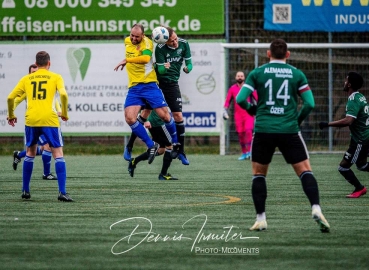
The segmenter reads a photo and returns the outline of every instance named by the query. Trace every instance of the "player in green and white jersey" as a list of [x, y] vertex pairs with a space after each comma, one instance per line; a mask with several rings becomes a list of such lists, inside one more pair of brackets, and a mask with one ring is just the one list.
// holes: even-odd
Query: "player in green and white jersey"
[[346, 106], [346, 117], [337, 121], [329, 122], [323, 122], [319, 123], [320, 129], [331, 126], [334, 127], [342, 127], [349, 126], [351, 137], [349, 147], [340, 163], [338, 170], [343, 177], [352, 185], [356, 188], [353, 192], [345, 197], [349, 198], [358, 198], [367, 193], [367, 188], [363, 186], [350, 168], [354, 164], [356, 164], [358, 170], [369, 172], [369, 165], [367, 161], [367, 156], [369, 152], [369, 106], [365, 97], [358, 90], [363, 86], [363, 79], [361, 75], [356, 72], [349, 72], [345, 80], [344, 88], [343, 90], [348, 93], [349, 97]]
[[[303, 72], [285, 62], [290, 55], [285, 40], [277, 39], [270, 44], [270, 49], [266, 52], [270, 62], [250, 72], [245, 83], [236, 98], [238, 104], [252, 114], [256, 114], [255, 128], [251, 154], [253, 178], [252, 185], [252, 195], [257, 215], [255, 224], [249, 230], [267, 230], [265, 207], [267, 195], [266, 178], [269, 165], [277, 146], [288, 164], [291, 164], [295, 172], [301, 181], [303, 189], [310, 202], [312, 209], [312, 217], [319, 224], [321, 232], [329, 232], [330, 227], [323, 215], [320, 207], [318, 186], [310, 165], [308, 152], [300, 131], [299, 126], [315, 106], [314, 97]], [[253, 91], [257, 91], [258, 100], [256, 104], [248, 103], [247, 99]], [[302, 108], [297, 111], [299, 95], [303, 102]]]
[[[182, 70], [187, 74], [191, 72], [192, 68], [191, 52], [189, 44], [186, 40], [179, 38], [173, 29], [169, 27], [166, 27], [169, 33], [169, 40], [164, 44], [158, 44], [155, 49], [156, 67], [156, 72], [159, 84], [159, 87], [163, 93], [166, 101], [173, 115], [176, 126], [179, 145], [178, 150], [178, 157], [184, 165], [190, 165], [184, 151], [184, 143], [185, 129], [182, 112], [182, 98], [178, 82]], [[182, 69], [183, 62], [185, 62], [185, 65]]]
[[[164, 154], [163, 159], [163, 163], [161, 171], [158, 177], [159, 180], [178, 180], [178, 178], [174, 177], [167, 172], [171, 164], [172, 160], [171, 153], [172, 149], [172, 145], [171, 138], [166, 128], [165, 124], [153, 109], [144, 124], [144, 125], [149, 131], [151, 135], [153, 140], [159, 144], [160, 146], [156, 155], [160, 155]], [[129, 162], [128, 171], [131, 177], [133, 177], [136, 167], [139, 162], [144, 160], [148, 160], [150, 154], [146, 151], [135, 158], [131, 158]]]

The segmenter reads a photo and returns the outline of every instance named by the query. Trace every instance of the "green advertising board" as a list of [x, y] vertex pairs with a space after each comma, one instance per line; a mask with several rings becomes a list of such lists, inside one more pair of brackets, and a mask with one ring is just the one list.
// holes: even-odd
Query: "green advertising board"
[[1, 4], [0, 13], [0, 36], [47, 36], [56, 35], [60, 36], [83, 35], [115, 35], [128, 34], [133, 24], [142, 23], [147, 30], [160, 25], [171, 26], [178, 34], [224, 34], [224, 0], [0, 0]]

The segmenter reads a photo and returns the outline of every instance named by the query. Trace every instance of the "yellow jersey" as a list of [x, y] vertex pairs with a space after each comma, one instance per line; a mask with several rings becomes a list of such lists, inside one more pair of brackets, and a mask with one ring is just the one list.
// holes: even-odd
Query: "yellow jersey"
[[[21, 96], [16, 97], [14, 101], [14, 110], [22, 101], [26, 100], [26, 93], [22, 93], [24, 94]], [[61, 113], [61, 106], [58, 100], [56, 98], [55, 101], [55, 109], [57, 113]]]
[[125, 38], [124, 42], [126, 51], [126, 59], [143, 55], [142, 53], [144, 50], [148, 50], [151, 52], [150, 59], [149, 63], [145, 64], [127, 63], [126, 66], [128, 77], [129, 82], [128, 87], [129, 88], [136, 85], [140, 83], [144, 83], [157, 82], [157, 77], [154, 68], [151, 56], [153, 51], [153, 44], [151, 40], [145, 36], [142, 40], [138, 45], [133, 45], [129, 37]]
[[25, 125], [32, 127], [59, 127], [60, 125], [55, 105], [57, 92], [59, 92], [61, 104], [62, 117], [68, 118], [67, 110], [68, 108], [68, 96], [64, 84], [64, 80], [60, 75], [43, 68], [39, 68], [36, 72], [27, 75], [23, 77], [9, 95], [7, 100], [8, 104], [9, 119], [15, 118], [14, 111], [16, 105], [15, 102], [16, 98], [24, 97], [24, 93], [27, 100], [27, 107], [25, 117]]

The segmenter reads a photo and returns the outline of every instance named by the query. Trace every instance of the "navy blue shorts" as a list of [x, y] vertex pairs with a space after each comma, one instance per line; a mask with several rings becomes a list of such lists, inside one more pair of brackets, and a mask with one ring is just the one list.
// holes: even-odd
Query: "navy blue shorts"
[[40, 136], [43, 135], [49, 145], [54, 148], [62, 147], [63, 145], [63, 140], [61, 131], [60, 127], [32, 127], [26, 126], [25, 128], [25, 132], [26, 146], [29, 147], [38, 143]]
[[155, 109], [156, 108], [166, 107], [168, 106], [166, 102], [163, 94], [161, 90], [155, 82], [151, 83], [141, 83], [134, 86], [129, 89], [125, 102], [124, 107], [135, 106], [139, 105], [140, 106], [145, 106], [145, 104], [149, 104], [151, 108]]
[[48, 142], [45, 137], [44, 135], [41, 135], [38, 140], [37, 144], [41, 146], [45, 146], [43, 145], [48, 144]]

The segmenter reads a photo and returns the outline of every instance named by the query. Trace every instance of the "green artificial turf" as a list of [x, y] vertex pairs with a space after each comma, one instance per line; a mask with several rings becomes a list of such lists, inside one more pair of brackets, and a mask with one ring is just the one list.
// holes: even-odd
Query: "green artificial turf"
[[[346, 269], [369, 269], [368, 253], [369, 195], [356, 199], [346, 199], [345, 195], [352, 192], [352, 188], [336, 170], [342, 155], [311, 155], [311, 161], [314, 173], [319, 183], [322, 211], [332, 227], [330, 234], [322, 234], [312, 218], [310, 205], [302, 190], [300, 181], [290, 166], [285, 163], [281, 155], [274, 155], [267, 179], [268, 192], [267, 211], [268, 231], [251, 232], [247, 229], [255, 222], [255, 213], [251, 195], [251, 161], [238, 161], [236, 156], [202, 155], [188, 155], [191, 165], [185, 166], [175, 159], [168, 172], [177, 177], [179, 181], [158, 181], [163, 158], [158, 156], [150, 166], [146, 162], [138, 163], [133, 179], [127, 174], [127, 162], [119, 155], [104, 155], [64, 156], [67, 163], [67, 191], [75, 201], [71, 203], [57, 202], [57, 181], [42, 180], [42, 162], [40, 157], [36, 157], [31, 184], [31, 200], [24, 201], [20, 198], [22, 182], [22, 163], [15, 172], [11, 165], [11, 156], [0, 156], [0, 264], [2, 269], [181, 269]], [[364, 185], [368, 185], [368, 174], [352, 168]], [[56, 172], [52, 161], [52, 171]]]

